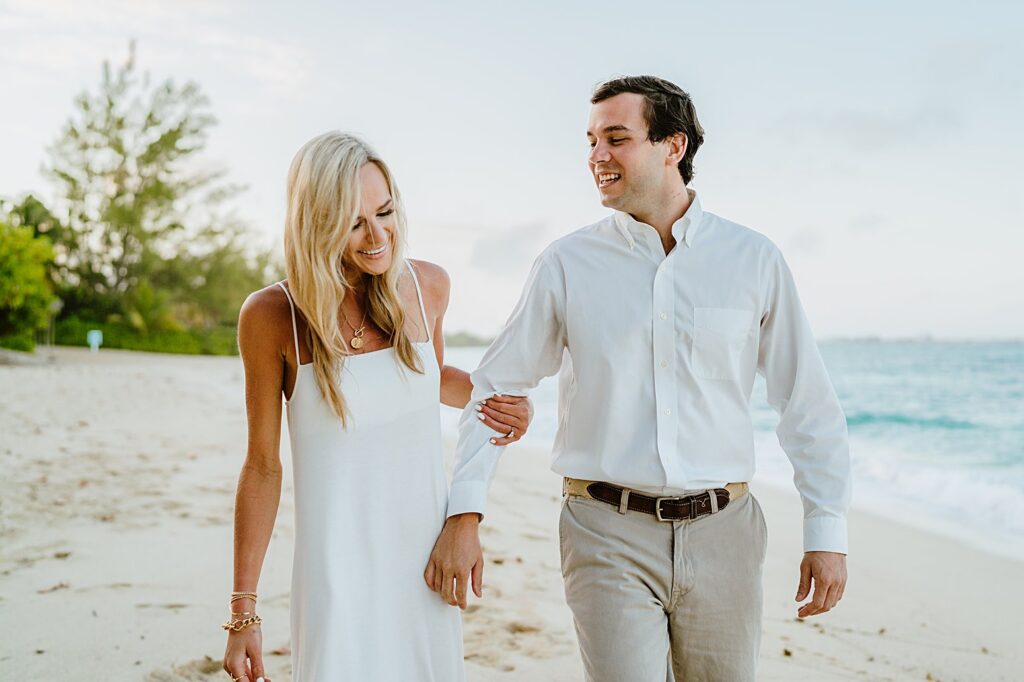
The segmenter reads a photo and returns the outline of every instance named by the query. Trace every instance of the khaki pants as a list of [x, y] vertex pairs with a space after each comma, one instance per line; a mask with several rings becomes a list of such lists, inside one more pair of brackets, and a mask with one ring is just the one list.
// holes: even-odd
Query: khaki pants
[[630, 510], [621, 515], [615, 507], [596, 500], [571, 496], [564, 499], [559, 524], [562, 569], [567, 602], [572, 612], [587, 679], [592, 682], [662, 682], [669, 679], [669, 661], [676, 682], [712, 681], [735, 682], [754, 681], [761, 634], [762, 602], [762, 573], [767, 537], [763, 514], [752, 493], [732, 501], [723, 511], [691, 521], [660, 522], [653, 516]]

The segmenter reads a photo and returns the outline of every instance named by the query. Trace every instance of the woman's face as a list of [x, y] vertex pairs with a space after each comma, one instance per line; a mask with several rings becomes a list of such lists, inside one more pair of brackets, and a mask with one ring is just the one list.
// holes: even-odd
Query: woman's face
[[376, 276], [384, 274], [392, 264], [394, 239], [396, 233], [395, 208], [385, 175], [375, 163], [369, 161], [361, 169], [359, 175], [361, 190], [361, 212], [353, 229], [344, 257], [345, 263], [359, 272]]

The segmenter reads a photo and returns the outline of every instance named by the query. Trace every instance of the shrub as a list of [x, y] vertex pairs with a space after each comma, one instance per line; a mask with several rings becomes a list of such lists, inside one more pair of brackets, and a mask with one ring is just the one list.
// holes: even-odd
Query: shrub
[[46, 267], [53, 257], [51, 245], [45, 237], [35, 237], [31, 228], [11, 226], [5, 222], [0, 222], [0, 345], [21, 350], [33, 350], [35, 332], [46, 328], [49, 319], [50, 305], [54, 300]]
[[127, 324], [118, 321], [98, 323], [70, 317], [56, 322], [55, 341], [58, 345], [87, 346], [86, 338], [88, 330], [97, 329], [103, 333], [103, 348], [186, 354], [237, 355], [235, 326], [223, 325], [207, 330], [198, 329], [188, 330], [168, 330], [146, 333], [141, 333]]

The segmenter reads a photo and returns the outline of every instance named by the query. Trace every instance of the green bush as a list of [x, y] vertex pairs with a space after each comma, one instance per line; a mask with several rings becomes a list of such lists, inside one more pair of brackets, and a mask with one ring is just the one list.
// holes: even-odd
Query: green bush
[[35, 332], [45, 328], [49, 319], [49, 307], [54, 300], [47, 272], [47, 265], [53, 258], [53, 251], [48, 238], [35, 236], [31, 228], [11, 226], [5, 222], [0, 222], [0, 345], [21, 350], [33, 350]]
[[235, 327], [226, 325], [215, 327], [210, 330], [195, 329], [188, 331], [168, 330], [143, 334], [126, 324], [118, 322], [96, 323], [72, 317], [57, 322], [55, 332], [55, 342], [59, 345], [87, 346], [87, 331], [98, 328], [103, 334], [103, 348], [184, 354], [237, 355], [236, 334]]
[[233, 325], [220, 325], [200, 335], [203, 351], [204, 354], [219, 355], [238, 355], [237, 338], [237, 327]]
[[5, 348], [13, 350], [29, 352], [34, 350], [34, 339], [30, 336], [8, 336], [6, 337], [0, 337], [0, 348]]

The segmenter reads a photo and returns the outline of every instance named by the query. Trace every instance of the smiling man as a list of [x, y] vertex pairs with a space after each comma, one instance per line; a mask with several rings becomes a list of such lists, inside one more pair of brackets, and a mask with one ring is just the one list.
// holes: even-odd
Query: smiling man
[[[589, 165], [603, 205], [615, 213], [552, 243], [537, 259], [516, 309], [472, 376], [475, 403], [494, 394], [525, 392], [564, 366], [560, 386], [560, 425], [551, 468], [564, 478], [560, 539], [566, 598], [573, 614], [588, 680], [665, 681], [670, 665], [676, 680], [754, 680], [761, 632], [763, 566], [767, 538], [763, 514], [747, 486], [756, 469], [749, 401], [756, 373], [766, 378], [768, 401], [779, 412], [778, 437], [793, 465], [804, 508], [804, 550], [796, 596], [802, 618], [826, 612], [841, 599], [846, 581], [846, 515], [851, 492], [846, 422], [803, 311], [789, 270], [777, 247], [763, 235], [703, 210], [689, 184], [703, 131], [689, 95], [667, 80], [643, 76], [614, 79], [596, 88], [588, 127]], [[434, 586], [453, 604], [463, 605], [471, 576], [478, 596], [483, 562], [477, 529], [502, 448], [488, 442], [493, 434], [469, 408], [463, 414], [446, 524], [432, 554]]]

